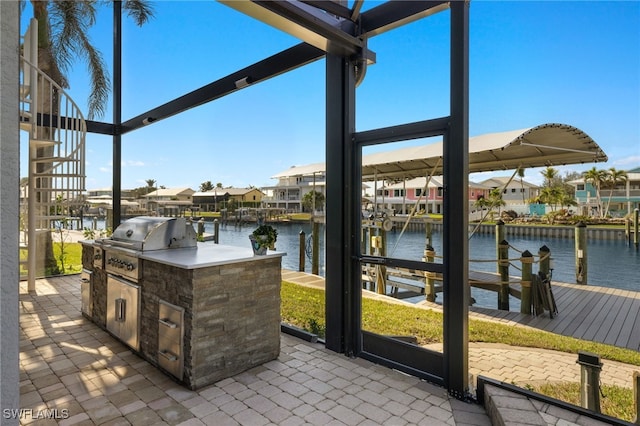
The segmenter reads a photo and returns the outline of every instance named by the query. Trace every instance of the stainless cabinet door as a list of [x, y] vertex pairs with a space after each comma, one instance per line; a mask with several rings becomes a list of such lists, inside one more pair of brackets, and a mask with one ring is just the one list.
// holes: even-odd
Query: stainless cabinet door
[[92, 287], [92, 272], [85, 269], [82, 270], [81, 277], [81, 311], [89, 317], [92, 317], [93, 313]]
[[125, 343], [135, 350], [139, 350], [139, 337], [140, 287], [124, 280], [112, 276], [108, 276], [107, 289], [107, 330], [116, 336]]
[[122, 288], [122, 298], [124, 301], [124, 306], [122, 310], [124, 313], [124, 319], [121, 323], [120, 336], [123, 341], [135, 350], [139, 350], [139, 324], [140, 302], [140, 296], [139, 287], [128, 283], [123, 283]]
[[120, 333], [120, 324], [117, 320], [118, 314], [116, 311], [116, 302], [120, 297], [121, 293], [119, 281], [111, 277], [108, 277], [107, 284], [107, 303], [106, 322], [107, 330], [118, 337]]

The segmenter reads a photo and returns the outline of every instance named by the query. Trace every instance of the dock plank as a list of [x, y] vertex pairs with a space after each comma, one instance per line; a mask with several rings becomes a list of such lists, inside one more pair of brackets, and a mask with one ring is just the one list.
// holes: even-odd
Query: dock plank
[[[633, 305], [628, 311], [626, 317], [624, 321], [616, 339], [613, 343], [613, 345], [624, 344], [629, 341], [630, 337], [640, 309], [633, 309]], [[638, 298], [634, 296], [633, 299], [633, 303], [634, 305], [638, 303]]]
[[606, 289], [604, 293], [600, 302], [602, 305], [598, 307], [597, 313], [591, 319], [591, 321], [583, 321], [581, 325], [574, 331], [573, 336], [580, 338], [585, 338], [585, 334], [592, 328], [592, 323], [602, 323], [608, 314], [608, 312], [612, 307], [615, 301], [614, 289]]
[[630, 309], [633, 301], [630, 297], [621, 295], [623, 302], [620, 309], [616, 313], [615, 318], [612, 319], [610, 324], [609, 331], [604, 338], [604, 343], [613, 345], [616, 341], [618, 336], [619, 335]]
[[616, 298], [616, 302], [613, 308], [610, 312], [611, 314], [606, 317], [593, 339], [598, 342], [602, 342], [611, 344], [610, 337], [615, 332], [615, 337], [618, 337], [618, 333], [622, 324], [624, 322], [624, 318], [620, 319], [622, 309], [622, 305], [626, 298], [624, 295], [619, 293]]
[[570, 295], [571, 297], [567, 299], [566, 305], [559, 309], [559, 313], [556, 318], [558, 321], [554, 323], [549, 331], [560, 334], [567, 335], [572, 335], [564, 331], [570, 328], [571, 324], [578, 320], [583, 320], [580, 317], [582, 312], [586, 312], [586, 306], [590, 304], [592, 300], [598, 296], [596, 292], [584, 289], [586, 290], [580, 294], [578, 293], [574, 293]]

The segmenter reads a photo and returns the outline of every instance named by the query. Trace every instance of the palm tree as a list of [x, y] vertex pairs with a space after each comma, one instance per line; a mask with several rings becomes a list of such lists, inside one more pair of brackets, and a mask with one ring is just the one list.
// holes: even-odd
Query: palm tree
[[600, 192], [602, 185], [606, 178], [606, 170], [599, 170], [594, 166], [589, 170], [583, 173], [583, 176], [585, 183], [591, 183], [595, 189], [596, 193], [596, 200], [597, 208], [601, 218], [603, 214], [601, 203], [601, 196]]
[[[74, 59], [82, 59], [87, 63], [90, 76], [91, 88], [88, 103], [88, 119], [104, 116], [109, 93], [110, 82], [106, 66], [101, 54], [92, 44], [88, 36], [88, 29], [95, 24], [96, 14], [96, 4], [104, 3], [93, 0], [75, 0], [71, 1], [51, 0], [30, 0], [33, 8], [33, 14], [38, 22], [39, 45], [38, 62], [40, 68], [63, 88], [70, 88], [65, 74]], [[140, 26], [149, 21], [153, 16], [153, 10], [147, 0], [124, 0], [122, 4], [123, 10]]]
[[558, 170], [552, 167], [547, 167], [546, 169], [541, 172], [545, 180], [545, 186], [550, 187], [554, 186], [554, 181], [558, 176]]
[[523, 205], [526, 205], [526, 203], [524, 187], [523, 178], [524, 180], [525, 173], [524, 169], [522, 167], [518, 167], [517, 172], [517, 174], [520, 179], [521, 186], [521, 190]]
[[626, 183], [628, 178], [627, 173], [623, 170], [618, 170], [612, 167], [607, 171], [605, 183], [609, 188], [609, 194], [606, 207], [604, 211], [604, 216], [606, 217], [609, 211], [612, 195], [615, 188], [618, 184]]
[[555, 211], [557, 206], [559, 203], [563, 193], [565, 193], [558, 187], [554, 187], [546, 186], [540, 191], [540, 195], [538, 196], [538, 200], [543, 203], [550, 205], [553, 211]]
[[573, 196], [564, 191], [562, 191], [559, 196], [557, 202], [558, 200], [558, 204], [562, 207], [567, 207], [567, 210], [568, 209], [573, 206], [577, 206], [578, 204]]
[[199, 188], [201, 192], [205, 192], [210, 191], [214, 189], [214, 187], [211, 181], [207, 181], [200, 184], [200, 188]]

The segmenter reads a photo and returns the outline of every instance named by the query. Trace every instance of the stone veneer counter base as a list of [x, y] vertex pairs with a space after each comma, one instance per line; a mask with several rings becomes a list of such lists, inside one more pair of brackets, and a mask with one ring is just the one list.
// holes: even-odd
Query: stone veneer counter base
[[[161, 301], [184, 309], [182, 360], [184, 374], [176, 379], [191, 389], [200, 388], [277, 358], [280, 351], [280, 307], [281, 259], [284, 253], [270, 252], [265, 256], [254, 256], [252, 249], [199, 243], [197, 248], [163, 250], [142, 253], [139, 260], [143, 278], [139, 281], [140, 290], [139, 355], [159, 367], [159, 306]], [[92, 275], [93, 316], [89, 319], [106, 329], [107, 274], [97, 267]], [[85, 241], [83, 245], [83, 264], [86, 269], [94, 270], [91, 261], [94, 247]]]

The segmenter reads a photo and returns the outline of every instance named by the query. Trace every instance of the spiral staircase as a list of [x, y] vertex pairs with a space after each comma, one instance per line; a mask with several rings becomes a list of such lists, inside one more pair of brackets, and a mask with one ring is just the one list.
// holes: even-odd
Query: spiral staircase
[[[20, 129], [28, 134], [28, 178], [21, 183], [20, 247], [21, 251], [21, 278], [27, 278], [29, 291], [35, 291], [35, 277], [47, 273], [47, 259], [52, 251], [52, 231], [65, 229], [78, 209], [82, 208], [85, 189], [85, 150], [86, 122], [78, 106], [60, 86], [38, 68], [38, 46], [37, 21], [33, 18], [23, 38], [23, 50], [20, 61], [20, 100], [19, 105]], [[21, 139], [26, 139], [26, 134], [21, 133]]]

